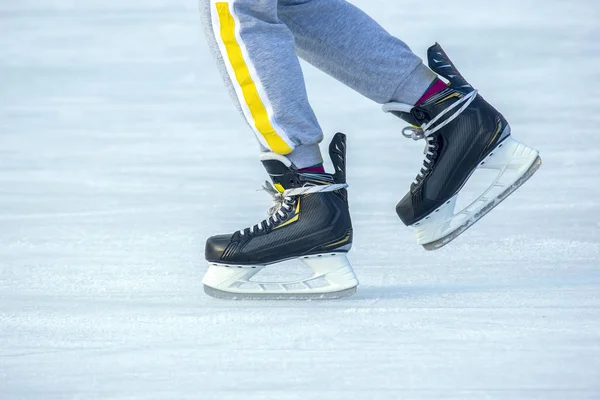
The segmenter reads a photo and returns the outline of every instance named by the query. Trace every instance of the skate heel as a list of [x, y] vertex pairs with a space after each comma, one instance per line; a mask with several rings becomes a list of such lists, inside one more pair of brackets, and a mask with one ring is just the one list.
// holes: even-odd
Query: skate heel
[[301, 257], [300, 260], [313, 271], [312, 276], [301, 280], [282, 282], [265, 282], [250, 280], [265, 267], [263, 266], [228, 266], [220, 264], [211, 264], [202, 282], [206, 293], [213, 297], [228, 299], [332, 299], [349, 296], [355, 293], [358, 282], [346, 253], [326, 253]]
[[315, 273], [308, 283], [315, 282], [320, 279], [327, 283], [324, 289], [334, 290], [337, 292], [353, 289], [354, 291], [359, 282], [347, 257], [347, 253], [333, 253], [306, 257], [300, 260]]
[[440, 207], [412, 226], [416, 229], [417, 241], [427, 250], [434, 250], [445, 245], [457, 237], [505, 199], [532, 176], [542, 164], [538, 151], [508, 136], [504, 141], [499, 144], [481, 161], [476, 169], [497, 170], [497, 175], [489, 187], [477, 198], [470, 204], [462, 210], [455, 212], [456, 201], [459, 193], [455, 195]]
[[[533, 164], [539, 156], [539, 152], [516, 140], [509, 135], [505, 140], [496, 146], [479, 165], [478, 168], [487, 169], [493, 169], [501, 171], [495, 184], [499, 184], [499, 181], [504, 181], [511, 178], [511, 175], [523, 175]], [[504, 173], [508, 170], [516, 171], [513, 173]]]

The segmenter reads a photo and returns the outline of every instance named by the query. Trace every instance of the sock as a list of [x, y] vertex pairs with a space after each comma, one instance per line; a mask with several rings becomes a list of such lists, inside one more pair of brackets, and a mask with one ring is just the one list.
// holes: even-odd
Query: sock
[[415, 105], [418, 105], [424, 102], [432, 96], [447, 88], [447, 85], [443, 81], [438, 78], [436, 78], [425, 92], [421, 98], [417, 101]]
[[320, 163], [312, 166], [300, 169], [299, 168], [299, 172], [308, 172], [325, 173], [325, 171], [322, 163]]

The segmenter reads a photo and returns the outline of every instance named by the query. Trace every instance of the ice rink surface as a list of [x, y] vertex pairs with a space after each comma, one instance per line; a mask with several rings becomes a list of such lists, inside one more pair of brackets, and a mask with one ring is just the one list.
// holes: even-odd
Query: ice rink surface
[[350, 256], [361, 283], [354, 298], [323, 302], [225, 302], [204, 296], [200, 281], [206, 269], [202, 251], [206, 237], [250, 226], [264, 218], [271, 199], [259, 189], [266, 176], [258, 159], [255, 139], [235, 110], [223, 86], [204, 41], [194, 0], [0, 0], [0, 399], [220, 399], [320, 399], [599, 399], [600, 395], [600, 117], [600, 3], [594, 0], [419, 1], [377, 0], [355, 1], [420, 55], [437, 39], [466, 77], [510, 120], [515, 137], [539, 149], [545, 163], [531, 181], [451, 245], [436, 252], [424, 252], [393, 210], [421, 166], [423, 145], [401, 137], [402, 123], [331, 78], [307, 65], [305, 71], [310, 98], [329, 140], [337, 130], [348, 133], [350, 198], [355, 230], [355, 246]]

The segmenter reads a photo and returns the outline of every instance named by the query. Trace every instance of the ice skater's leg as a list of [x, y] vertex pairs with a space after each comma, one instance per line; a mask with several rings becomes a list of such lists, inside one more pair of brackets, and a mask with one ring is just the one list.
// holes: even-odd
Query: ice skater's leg
[[[461, 74], [438, 43], [428, 48], [428, 64], [433, 71], [423, 65], [404, 43], [390, 35], [364, 13], [343, 0], [279, 0], [279, 16], [294, 33], [299, 54], [313, 64], [374, 101], [385, 104], [384, 110], [391, 112], [412, 125], [402, 130], [405, 136], [427, 141], [423, 166], [406, 194], [396, 207], [397, 214], [405, 224], [415, 228], [418, 242], [429, 250], [440, 248], [456, 238], [528, 180], [541, 165], [541, 158], [536, 150], [512, 138], [509, 124], [502, 114], [483, 99]], [[472, 203], [462, 210], [456, 210], [457, 196], [476, 169], [496, 170], [497, 175], [488, 188]], [[437, 74], [445, 78], [448, 84], [436, 78]]]
[[[211, 296], [233, 298], [336, 298], [353, 294], [358, 283], [346, 255], [352, 244], [352, 225], [349, 211], [345, 167], [345, 136], [340, 133], [335, 135], [329, 147], [329, 153], [335, 170], [333, 174], [325, 173], [322, 166], [316, 167], [322, 161], [318, 146], [322, 133], [308, 102], [293, 36], [288, 27], [277, 18], [277, 0], [201, 0], [209, 40], [233, 96], [264, 149], [261, 160], [274, 185], [264, 187], [275, 199], [267, 218], [258, 223], [232, 233], [212, 236], [206, 242], [205, 255], [210, 267], [203, 281], [206, 292]], [[295, 259], [300, 261], [313, 270], [313, 275], [296, 281], [262, 282], [254, 276], [266, 266]]]
[[322, 138], [322, 131], [308, 101], [302, 72], [296, 52], [293, 34], [285, 24], [278, 19], [277, 0], [200, 0], [201, 13], [207, 39], [234, 100], [255, 133], [264, 151], [269, 150], [288, 157], [299, 169], [323, 162], [318, 145]]
[[411, 104], [417, 102], [436, 78], [435, 74], [422, 63], [421, 59], [414, 54], [404, 42], [391, 35], [370, 17], [358, 8], [343, 0], [279, 0], [279, 18], [287, 24], [295, 37], [298, 55], [309, 62], [370, 99], [381, 104], [393, 101]]

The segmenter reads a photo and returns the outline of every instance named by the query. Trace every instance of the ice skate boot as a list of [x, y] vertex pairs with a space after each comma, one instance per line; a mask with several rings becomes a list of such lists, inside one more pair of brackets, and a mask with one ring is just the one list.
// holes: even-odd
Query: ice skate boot
[[[426, 144], [424, 165], [412, 185], [408, 194], [397, 204], [396, 212], [404, 223], [415, 228], [418, 242], [428, 251], [442, 247], [457, 237], [507, 197], [530, 178], [542, 163], [537, 151], [512, 138], [509, 125], [504, 117], [481, 97], [478, 93], [461, 75], [438, 43], [428, 49], [428, 64], [433, 71], [450, 82], [446, 88], [417, 106], [395, 103], [384, 104], [384, 111], [391, 112], [412, 125], [403, 130], [403, 135], [416, 140], [425, 139]], [[487, 190], [463, 210], [455, 212], [456, 201], [459, 192], [474, 171], [479, 168], [497, 170], [496, 177]]]
[[[208, 295], [219, 298], [248, 299], [313, 299], [336, 298], [352, 295], [356, 290], [358, 282], [346, 255], [352, 245], [352, 228], [347, 199], [345, 171], [345, 135], [337, 133], [332, 141], [329, 150], [335, 169], [335, 174], [299, 172], [286, 157], [272, 153], [263, 153], [261, 159], [274, 185], [266, 184], [265, 189], [273, 195], [275, 204], [269, 211], [269, 217], [254, 226], [229, 234], [210, 237], [206, 242], [205, 255], [210, 267], [203, 280], [205, 291]], [[298, 259], [313, 270], [313, 275], [306, 279], [284, 282], [263, 282], [250, 279], [266, 266], [291, 259]]]

